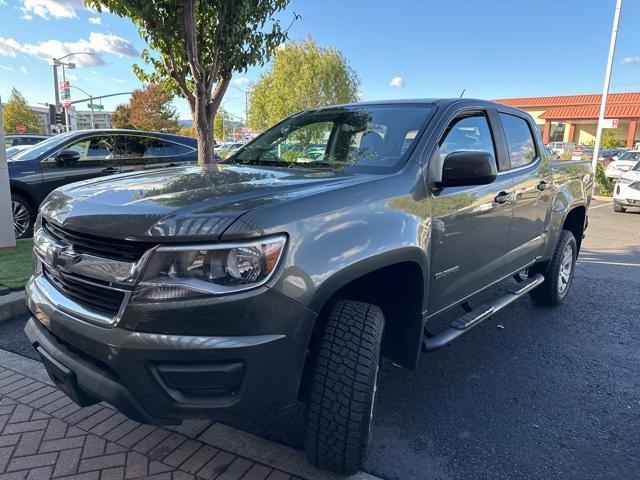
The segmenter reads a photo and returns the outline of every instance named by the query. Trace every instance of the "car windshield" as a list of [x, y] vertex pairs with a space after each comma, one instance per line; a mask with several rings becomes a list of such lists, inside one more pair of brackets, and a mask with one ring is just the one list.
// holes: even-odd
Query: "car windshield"
[[618, 157], [618, 160], [631, 161], [636, 161], [640, 160], [640, 152], [625, 152]]
[[18, 161], [25, 161], [34, 160], [41, 156], [44, 153], [54, 148], [74, 134], [76, 132], [66, 132], [47, 139], [15, 155], [11, 160]]
[[417, 139], [435, 110], [433, 105], [363, 105], [328, 108], [296, 114], [270, 129], [227, 159], [224, 163], [315, 168], [331, 168], [346, 169], [351, 172], [370, 173], [384, 173], [393, 170], [403, 163], [411, 151]]

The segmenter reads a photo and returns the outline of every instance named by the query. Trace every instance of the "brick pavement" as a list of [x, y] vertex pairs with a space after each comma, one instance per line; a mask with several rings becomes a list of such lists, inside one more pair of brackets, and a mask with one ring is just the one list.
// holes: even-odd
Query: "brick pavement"
[[80, 408], [54, 387], [6, 368], [0, 366], [0, 480], [74, 479], [83, 480], [114, 480], [143, 478], [157, 480], [207, 479], [228, 480], [299, 480], [288, 473], [209, 445], [172, 430], [140, 424], [127, 418], [110, 407], [102, 405]]

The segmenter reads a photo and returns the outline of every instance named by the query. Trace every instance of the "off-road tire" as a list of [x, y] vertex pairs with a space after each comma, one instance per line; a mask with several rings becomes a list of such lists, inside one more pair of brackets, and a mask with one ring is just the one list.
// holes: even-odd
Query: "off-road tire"
[[14, 202], [18, 203], [25, 209], [28, 216], [28, 221], [29, 223], [26, 229], [19, 235], [16, 233], [16, 239], [30, 238], [33, 234], [33, 229], [37, 214], [36, 210], [28, 200], [20, 195], [15, 194], [11, 194], [12, 210], [14, 209]]
[[[566, 230], [562, 230], [552, 258], [548, 264], [542, 264], [543, 268], [540, 266], [534, 266], [529, 271], [535, 273], [542, 273], [546, 280], [536, 289], [532, 290], [530, 294], [535, 303], [545, 306], [558, 306], [564, 301], [570, 289], [575, 272], [575, 265], [578, 253], [576, 240], [572, 232]], [[563, 262], [563, 257], [569, 244], [572, 249], [571, 269], [568, 282], [565, 289], [561, 292], [559, 288], [560, 274]]]
[[380, 350], [385, 321], [384, 316], [379, 307], [366, 303], [342, 300], [336, 303], [322, 329], [316, 351], [312, 352], [311, 381], [310, 395], [307, 403], [305, 451], [308, 460], [319, 467], [343, 474], [354, 474], [359, 470], [368, 450], [380, 357]]
[[625, 213], [626, 209], [623, 207], [619, 205], [614, 202], [613, 206], [614, 212], [621, 213]]

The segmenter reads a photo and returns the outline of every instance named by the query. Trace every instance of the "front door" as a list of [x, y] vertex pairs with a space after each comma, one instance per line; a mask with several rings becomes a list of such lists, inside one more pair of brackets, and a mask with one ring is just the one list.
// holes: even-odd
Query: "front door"
[[63, 159], [60, 151], [41, 161], [43, 184], [47, 193], [62, 185], [91, 178], [109, 175], [120, 172], [121, 145], [116, 144], [115, 137], [111, 135], [93, 135], [80, 139], [65, 146], [62, 151], [70, 151], [77, 152], [78, 156], [73, 159]]
[[[492, 184], [467, 187], [446, 187], [434, 192], [431, 201], [432, 229], [430, 295], [429, 309], [432, 314], [461, 301], [499, 278], [505, 274], [504, 256], [508, 250], [508, 238], [512, 209], [511, 201], [512, 179], [500, 174]], [[478, 151], [489, 152], [495, 160], [497, 156], [495, 139], [487, 113], [483, 111], [477, 111], [453, 118], [440, 140], [438, 149], [433, 155], [439, 155], [438, 163], [448, 154], [455, 151]]]
[[546, 155], [540, 152], [534, 137], [534, 128], [527, 119], [510, 113], [500, 112], [498, 116], [500, 121], [508, 149], [510, 169], [504, 174], [512, 179], [514, 187], [512, 220], [509, 235], [509, 252], [505, 259], [508, 270], [512, 272], [525, 267], [537, 260], [545, 243], [546, 227], [549, 223], [548, 217], [551, 212], [550, 203], [552, 199], [552, 175]]

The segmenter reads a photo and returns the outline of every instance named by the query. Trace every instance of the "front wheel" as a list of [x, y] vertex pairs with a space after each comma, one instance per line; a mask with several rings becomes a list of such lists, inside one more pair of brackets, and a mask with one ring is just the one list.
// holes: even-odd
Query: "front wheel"
[[547, 267], [545, 271], [536, 272], [536, 266], [532, 267], [533, 273], [542, 273], [546, 280], [538, 287], [531, 292], [531, 297], [536, 303], [546, 306], [558, 306], [563, 302], [567, 295], [573, 280], [575, 265], [578, 253], [576, 240], [572, 232], [566, 230], [562, 230], [555, 250], [551, 260], [548, 264], [543, 265]]
[[319, 344], [311, 359], [311, 391], [307, 405], [305, 450], [308, 460], [319, 467], [343, 474], [353, 474], [358, 471], [367, 454], [376, 395], [381, 343], [385, 320], [382, 312], [378, 306], [360, 302], [343, 300], [335, 304], [321, 333]]
[[625, 208], [620, 205], [619, 205], [614, 202], [613, 209], [614, 207], [614, 212], [620, 213], [624, 213], [626, 210]]

